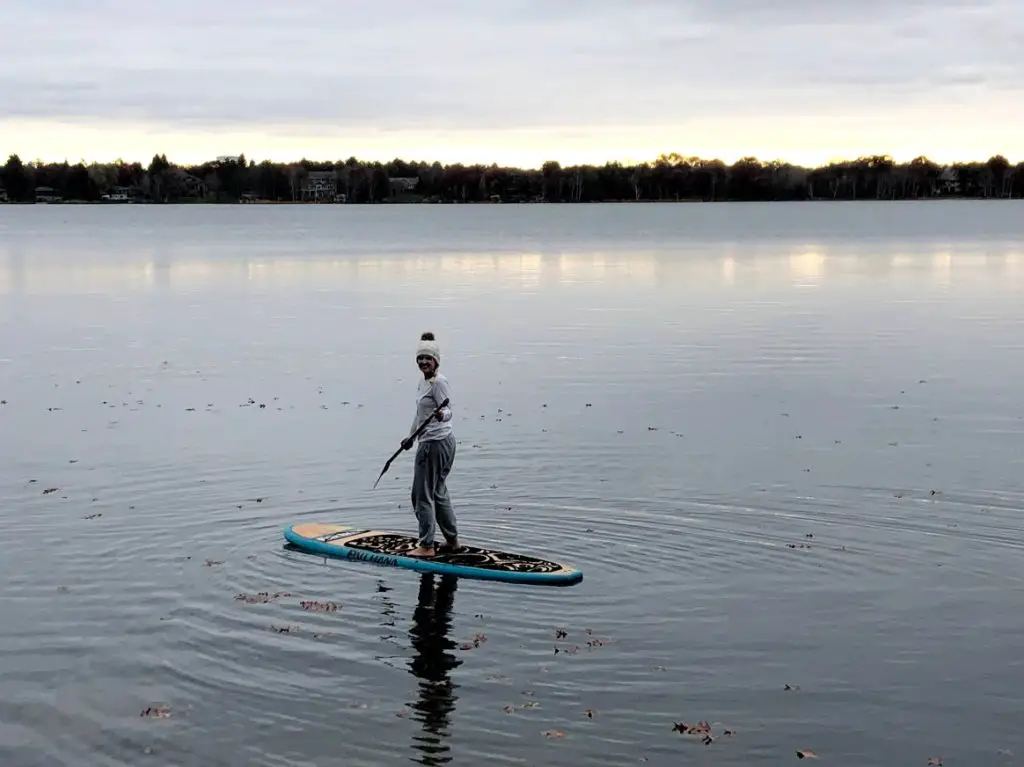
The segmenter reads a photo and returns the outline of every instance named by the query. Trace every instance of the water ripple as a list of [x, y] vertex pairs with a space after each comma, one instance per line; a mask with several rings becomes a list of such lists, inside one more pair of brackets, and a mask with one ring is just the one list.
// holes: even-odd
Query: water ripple
[[[172, 225], [182, 211], [136, 211], [168, 242], [163, 284], [124, 278], [152, 248], [132, 230], [114, 229], [125, 250], [75, 250], [27, 223], [11, 223], [6, 262], [24, 257], [0, 307], [0, 327], [13, 327], [0, 372], [0, 488], [0, 517], [10, 540], [0, 561], [0, 764], [11, 765], [251, 764], [256, 765], [455, 763], [588, 765], [776, 762], [805, 747], [848, 763], [1003, 763], [999, 750], [1022, 751], [1015, 699], [1024, 677], [1020, 660], [1024, 486], [1019, 438], [1024, 406], [1019, 381], [1019, 276], [1009, 265], [935, 267], [924, 224], [912, 226], [915, 248], [835, 241], [821, 245], [821, 268], [794, 268], [787, 238], [751, 251], [665, 235], [655, 254], [611, 251], [591, 238], [579, 253], [481, 257], [463, 242], [459, 258], [433, 263], [426, 244], [393, 245], [401, 230], [367, 239], [365, 214], [340, 211], [304, 229], [313, 257], [296, 262], [286, 217], [328, 214], [291, 211], [256, 249], [267, 269], [237, 270], [249, 243]], [[373, 481], [406, 428], [414, 383], [408, 328], [420, 328], [425, 308], [437, 322], [456, 397], [458, 452], [451, 485], [465, 540], [562, 559], [584, 569], [585, 581], [567, 590], [423, 577], [412, 572], [311, 556], [284, 545], [284, 524], [318, 520], [413, 531], [408, 455], [373, 489]], [[672, 732], [673, 721], [714, 723], [713, 744]], [[343, 222], [366, 252], [335, 257], [353, 243], [331, 228]], [[304, 601], [336, 605], [332, 610], [304, 609]], [[188, 259], [209, 268], [189, 277]]]

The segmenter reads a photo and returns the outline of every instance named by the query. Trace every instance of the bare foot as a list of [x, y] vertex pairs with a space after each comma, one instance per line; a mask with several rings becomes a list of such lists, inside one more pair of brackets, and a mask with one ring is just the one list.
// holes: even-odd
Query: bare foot
[[431, 557], [435, 556], [435, 549], [422, 547], [418, 546], [408, 552], [408, 556], [417, 557]]

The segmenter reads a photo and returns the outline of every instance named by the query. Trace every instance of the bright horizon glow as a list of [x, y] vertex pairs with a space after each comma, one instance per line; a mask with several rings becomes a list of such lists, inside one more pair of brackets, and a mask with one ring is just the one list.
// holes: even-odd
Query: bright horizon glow
[[989, 120], [968, 139], [948, 121], [923, 134], [912, 124], [860, 132], [863, 126], [847, 121], [847, 127], [824, 125], [825, 118], [802, 120], [811, 128], [801, 135], [787, 126], [784, 118], [758, 120], [758, 130], [750, 131], [729, 121], [699, 120], [688, 126], [608, 127], [597, 129], [544, 129], [483, 132], [461, 131], [328, 131], [315, 125], [297, 127], [290, 135], [286, 128], [257, 130], [184, 131], [141, 125], [105, 125], [96, 120], [56, 124], [45, 121], [0, 121], [0, 164], [12, 153], [24, 161], [104, 163], [120, 159], [146, 166], [155, 154], [164, 154], [175, 165], [198, 165], [224, 155], [244, 154], [249, 160], [285, 163], [303, 160], [340, 162], [352, 156], [362, 161], [416, 161], [473, 164], [539, 169], [545, 161], [556, 160], [563, 165], [653, 162], [661, 153], [722, 160], [726, 165], [751, 155], [764, 162], [780, 160], [808, 168], [869, 155], [889, 155], [897, 162], [908, 162], [922, 155], [939, 164], [981, 161], [1001, 153], [1012, 165], [1024, 160], [1024, 136], [1011, 121]]

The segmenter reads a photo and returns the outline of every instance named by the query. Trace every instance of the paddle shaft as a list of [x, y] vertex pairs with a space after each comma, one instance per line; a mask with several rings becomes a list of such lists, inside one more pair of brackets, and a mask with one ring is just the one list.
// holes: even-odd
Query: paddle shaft
[[[449, 399], [446, 398], [417, 429], [408, 439], [417, 438], [449, 403]], [[375, 488], [392, 463], [406, 448], [400, 446], [398, 450], [389, 458], [380, 474], [374, 484]]]

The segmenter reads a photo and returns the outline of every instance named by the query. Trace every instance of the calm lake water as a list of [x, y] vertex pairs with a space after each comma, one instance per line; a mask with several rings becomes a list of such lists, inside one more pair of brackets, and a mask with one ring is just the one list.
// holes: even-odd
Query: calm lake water
[[[102, 765], [572, 765], [784, 764], [809, 748], [833, 765], [1024, 764], [1020, 704], [1024, 667], [1024, 205], [1011, 201], [859, 204], [330, 207], [0, 207], [0, 514], [6, 536], [0, 566], [0, 763], [6, 767]], [[416, 338], [435, 331], [453, 390], [459, 448], [450, 485], [465, 540], [563, 559], [584, 569], [585, 581], [567, 589], [428, 580], [410, 571], [324, 560], [285, 549], [281, 528], [292, 521], [329, 521], [413, 531], [407, 453], [373, 491], [371, 485], [413, 418]], [[710, 722], [714, 741], [673, 731], [674, 722]], [[303, 610], [302, 599], [337, 603], [334, 613]], [[169, 717], [139, 716], [148, 707], [168, 707]]]

